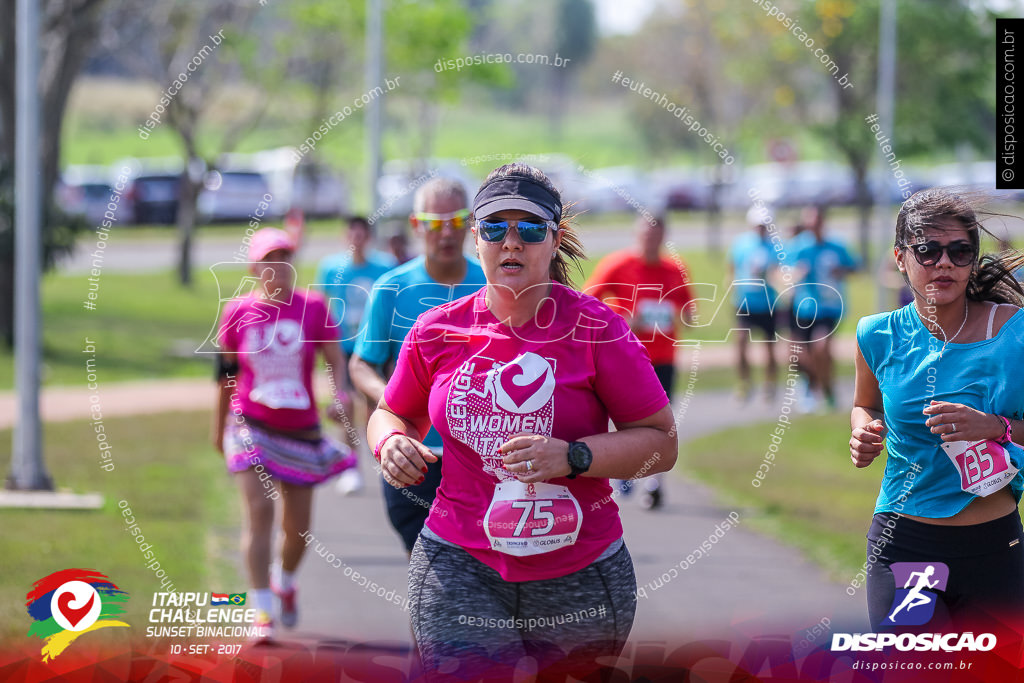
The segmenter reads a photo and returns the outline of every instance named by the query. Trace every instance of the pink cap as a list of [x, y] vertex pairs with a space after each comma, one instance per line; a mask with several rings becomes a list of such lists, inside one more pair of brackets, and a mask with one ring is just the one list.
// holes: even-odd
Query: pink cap
[[290, 235], [281, 229], [270, 227], [265, 227], [256, 231], [251, 237], [248, 252], [248, 260], [252, 262], [261, 261], [273, 250], [283, 249], [294, 253], [296, 246]]

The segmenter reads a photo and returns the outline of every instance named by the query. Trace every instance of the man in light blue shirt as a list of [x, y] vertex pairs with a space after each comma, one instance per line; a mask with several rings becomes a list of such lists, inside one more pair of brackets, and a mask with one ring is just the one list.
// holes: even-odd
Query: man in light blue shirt
[[811, 411], [817, 400], [816, 393], [820, 391], [831, 410], [836, 408], [833, 381], [833, 364], [831, 340], [842, 319], [846, 302], [845, 291], [845, 278], [858, 268], [858, 261], [842, 243], [825, 237], [824, 232], [825, 209], [821, 207], [810, 207], [804, 210], [801, 220], [808, 230], [793, 243], [791, 256], [798, 284], [794, 289], [791, 313], [791, 335], [793, 340], [803, 344], [800, 365], [807, 375], [808, 395], [803, 408]]
[[731, 282], [732, 303], [737, 317], [735, 332], [737, 346], [740, 383], [738, 398], [744, 402], [750, 399], [752, 391], [751, 366], [747, 356], [747, 344], [753, 340], [755, 328], [761, 331], [766, 355], [765, 378], [765, 395], [769, 400], [774, 397], [777, 374], [777, 364], [774, 352], [778, 316], [773, 306], [777, 297], [776, 290], [769, 284], [770, 274], [778, 267], [778, 260], [769, 237], [769, 228], [774, 229], [774, 217], [770, 208], [763, 206], [753, 206], [747, 214], [747, 221], [752, 230], [737, 237], [731, 246], [728, 258], [729, 275]]
[[[347, 238], [348, 246], [346, 250], [326, 257], [319, 263], [313, 286], [320, 289], [329, 302], [332, 319], [339, 321], [341, 338], [340, 343], [346, 357], [351, 357], [363, 318], [370, 291], [378, 278], [396, 265], [394, 258], [388, 254], [372, 249], [373, 230], [367, 219], [361, 216], [351, 216], [348, 221]], [[336, 486], [339, 491], [347, 495], [362, 490], [362, 477], [358, 468], [353, 467], [339, 475]], [[369, 414], [362, 401], [354, 401], [353, 406], [355, 423], [365, 424]], [[353, 439], [354, 432], [349, 429], [344, 429], [346, 439], [354, 450], [357, 445]], [[349, 385], [341, 388], [347, 392], [355, 389], [349, 379]]]
[[[420, 187], [416, 192], [410, 223], [415, 234], [422, 239], [424, 254], [388, 272], [378, 280], [371, 293], [365, 319], [349, 364], [352, 383], [374, 403], [380, 400], [406, 336], [419, 315], [433, 307], [476, 292], [487, 283], [479, 262], [464, 255], [463, 248], [469, 225], [468, 201], [465, 189], [459, 181], [436, 177]], [[382, 480], [389, 517], [409, 553], [426, 519], [440, 481], [441, 460], [429, 464], [423, 483], [398, 490]], [[433, 427], [422, 442], [439, 455], [442, 443]]]
[[348, 220], [347, 249], [324, 258], [318, 265], [315, 284], [330, 302], [332, 318], [341, 322], [341, 345], [347, 356], [351, 356], [363, 321], [367, 302], [374, 283], [383, 275], [397, 265], [395, 259], [389, 254], [372, 249], [373, 231], [366, 218], [354, 215]]

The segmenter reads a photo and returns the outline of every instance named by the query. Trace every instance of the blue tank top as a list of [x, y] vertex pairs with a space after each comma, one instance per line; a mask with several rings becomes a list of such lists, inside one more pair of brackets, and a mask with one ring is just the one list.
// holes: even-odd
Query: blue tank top
[[[923, 410], [932, 400], [959, 403], [989, 413], [994, 413], [1019, 420], [1024, 416], [1024, 383], [1019, 372], [1024, 365], [1024, 311], [1018, 310], [991, 339], [966, 344], [950, 343], [940, 357], [943, 342], [928, 331], [911, 304], [894, 311], [865, 317], [858, 322], [857, 339], [860, 350], [878, 382], [883, 398], [884, 417], [888, 432], [886, 439], [887, 461], [875, 512], [892, 512], [930, 518], [949, 518], [965, 508], [976, 496], [962, 491], [958, 472], [941, 446], [942, 441], [926, 427]], [[1014, 467], [1024, 470], [1024, 448], [1012, 443], [1006, 447]], [[1024, 486], [1024, 471], [1011, 481], [1012, 490], [1019, 504]]]

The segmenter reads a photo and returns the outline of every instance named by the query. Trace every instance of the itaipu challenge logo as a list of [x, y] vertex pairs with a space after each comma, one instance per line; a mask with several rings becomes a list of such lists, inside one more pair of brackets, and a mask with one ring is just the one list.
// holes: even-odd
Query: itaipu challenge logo
[[35, 582], [34, 587], [26, 596], [27, 613], [34, 619], [27, 635], [42, 638], [45, 642], [41, 651], [42, 661], [52, 660], [63, 652], [72, 642], [85, 633], [109, 627], [128, 627], [128, 623], [110, 618], [123, 613], [128, 594], [121, 590], [102, 573], [89, 569], [66, 569], [49, 575]]

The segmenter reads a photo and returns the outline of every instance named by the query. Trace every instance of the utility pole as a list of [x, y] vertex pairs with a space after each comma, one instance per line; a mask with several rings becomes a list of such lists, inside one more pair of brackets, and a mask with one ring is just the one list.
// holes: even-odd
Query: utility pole
[[13, 434], [11, 473], [7, 481], [7, 488], [22, 490], [53, 490], [53, 485], [42, 458], [39, 400], [40, 337], [41, 206], [38, 73], [39, 69], [39, 26], [38, 3], [34, 0], [16, 0], [16, 15], [15, 222], [15, 386], [18, 404], [18, 418]]
[[[381, 85], [383, 78], [383, 37], [382, 0], [367, 0], [367, 11], [366, 68], [365, 73], [366, 93]], [[383, 96], [373, 98], [367, 106], [367, 138], [371, 205], [368, 213], [373, 214], [380, 206], [378, 182], [382, 172], [382, 158], [381, 145]]]

